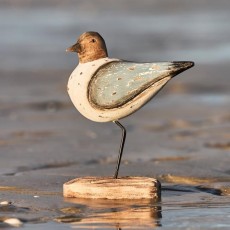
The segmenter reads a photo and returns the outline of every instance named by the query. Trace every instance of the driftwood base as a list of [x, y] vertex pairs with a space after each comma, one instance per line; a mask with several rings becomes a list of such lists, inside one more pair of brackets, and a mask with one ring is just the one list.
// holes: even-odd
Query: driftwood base
[[147, 199], [160, 200], [161, 194], [161, 185], [159, 181], [153, 178], [145, 177], [124, 177], [116, 179], [109, 177], [85, 177], [83, 178], [77, 178], [65, 183], [63, 186], [63, 193], [64, 197], [69, 197], [95, 199], [111, 199], [115, 200], [122, 199]]

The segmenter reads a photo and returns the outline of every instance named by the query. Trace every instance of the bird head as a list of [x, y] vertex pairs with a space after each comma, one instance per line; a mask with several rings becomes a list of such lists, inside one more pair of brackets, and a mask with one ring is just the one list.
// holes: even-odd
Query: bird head
[[79, 58], [79, 62], [82, 63], [84, 63], [96, 60], [102, 58], [104, 58], [108, 56], [105, 42], [104, 40], [99, 33], [90, 31], [91, 32], [86, 32], [81, 35], [78, 39], [76, 44], [73, 45], [66, 50], [68, 52], [77, 52]]

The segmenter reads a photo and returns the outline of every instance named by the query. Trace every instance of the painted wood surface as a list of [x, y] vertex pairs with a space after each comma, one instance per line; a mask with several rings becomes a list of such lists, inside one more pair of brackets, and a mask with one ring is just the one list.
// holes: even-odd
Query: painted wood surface
[[[91, 62], [81, 63], [75, 68], [69, 79], [67, 89], [72, 102], [80, 113], [87, 118], [93, 121], [100, 122], [105, 122], [118, 120], [130, 115], [139, 109], [155, 95], [174, 76], [192, 67], [193, 63], [189, 62], [169, 62], [147, 63], [135, 63], [109, 58], [102, 58]], [[118, 80], [120, 76], [119, 72], [123, 74], [124, 79]], [[102, 88], [108, 83], [109, 88]], [[111, 67], [113, 62], [116, 67]], [[136, 69], [133, 69], [133, 65], [135, 65]], [[147, 73], [152, 71], [152, 75]], [[118, 73], [114, 70], [118, 69]], [[101, 70], [103, 73], [99, 74]], [[130, 70], [126, 68], [132, 68]], [[127, 87], [129, 85], [129, 90]]]
[[169, 62], [149, 63], [138, 63], [123, 61], [115, 62], [109, 63], [98, 70], [98, 71], [92, 79], [89, 85], [89, 96], [91, 101], [97, 106], [103, 108], [109, 109], [118, 107], [124, 105], [145, 90], [151, 85], [160, 80], [166, 77], [173, 77], [173, 73], [176, 69], [173, 63]]

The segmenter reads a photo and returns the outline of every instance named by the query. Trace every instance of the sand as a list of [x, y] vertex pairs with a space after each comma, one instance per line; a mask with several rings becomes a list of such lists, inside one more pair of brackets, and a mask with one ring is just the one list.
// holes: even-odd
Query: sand
[[[178, 0], [172, 5], [169, 0], [161, 3], [154, 1], [99, 1], [97, 5], [92, 1], [65, 1], [42, 1], [38, 4], [23, 0], [19, 5], [11, 1], [1, 1], [0, 6], [1, 17], [0, 64], [0, 227], [9, 227], [13, 224], [26, 229], [66, 229], [70, 228], [89, 229], [152, 229], [156, 227], [176, 229], [228, 229], [230, 225], [230, 188], [230, 98], [229, 65], [230, 5], [228, 1], [194, 1], [190, 3]], [[127, 129], [127, 140], [119, 176], [142, 176], [155, 177], [162, 182], [162, 201], [158, 203], [124, 201], [120, 202], [64, 199], [62, 195], [62, 184], [74, 178], [86, 176], [112, 176], [114, 172], [121, 132], [113, 123], [94, 123], [81, 116], [72, 105], [66, 91], [67, 79], [77, 63], [77, 59], [74, 55], [65, 53], [65, 49], [75, 42], [77, 36], [88, 30], [95, 30], [100, 32], [106, 40], [110, 56], [139, 61], [149, 61], [190, 60], [195, 61], [196, 66], [173, 79], [155, 98], [139, 111], [120, 121]], [[10, 217], [18, 219], [9, 221]]]

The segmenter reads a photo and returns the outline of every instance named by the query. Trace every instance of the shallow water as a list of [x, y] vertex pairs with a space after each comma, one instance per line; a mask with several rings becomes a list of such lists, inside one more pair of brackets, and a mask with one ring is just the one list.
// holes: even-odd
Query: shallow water
[[[12, 214], [20, 218], [24, 221], [23, 229], [45, 229], [98, 229], [166, 229], [170, 228], [183, 229], [229, 229], [230, 221], [229, 222], [230, 213], [229, 198], [204, 191], [200, 193], [195, 187], [189, 186], [174, 186], [166, 183], [162, 190], [163, 200], [157, 203], [152, 203], [146, 200], [119, 201], [99, 200], [69, 199], [64, 199], [64, 203], [61, 198], [61, 194], [54, 199], [54, 195], [37, 194], [37, 198], [33, 198], [30, 208], [21, 207], [1, 208], [1, 212], [4, 216]], [[45, 198], [52, 205], [49, 207], [41, 207], [41, 202], [35, 210], [35, 200], [42, 202]], [[22, 218], [23, 214], [27, 214], [27, 218]], [[24, 194], [29, 192], [25, 190]], [[59, 200], [59, 204], [55, 203]], [[59, 208], [63, 205], [65, 207]]]
[[[71, 226], [75, 228], [90, 228], [90, 227], [98, 229], [102, 228], [109, 229], [155, 229], [156, 227], [167, 228], [173, 228], [182, 229], [187, 228], [196, 229], [197, 227], [202, 228], [210, 228], [229, 227], [230, 222], [228, 220], [230, 213], [229, 203], [223, 204], [215, 203], [215, 199], [211, 199], [207, 196], [205, 201], [205, 194], [202, 201], [191, 202], [194, 196], [193, 192], [188, 190], [183, 192], [184, 188], [178, 188], [174, 190], [181, 190], [179, 195], [184, 197], [182, 202], [174, 201], [176, 202], [168, 201], [166, 197], [161, 203], [153, 204], [140, 201], [133, 201], [126, 204], [124, 201], [119, 204], [108, 202], [102, 202], [103, 206], [98, 202], [89, 206], [91, 209], [88, 214], [83, 218], [71, 223]], [[168, 194], [171, 200], [173, 194]], [[164, 193], [164, 187], [163, 189], [163, 195]]]

